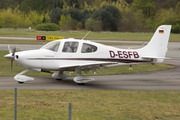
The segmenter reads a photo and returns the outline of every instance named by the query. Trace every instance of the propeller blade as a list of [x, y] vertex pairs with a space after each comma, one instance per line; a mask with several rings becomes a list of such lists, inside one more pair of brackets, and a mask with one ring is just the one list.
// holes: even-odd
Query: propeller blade
[[11, 74], [12, 72], [13, 60], [11, 60]]
[[8, 48], [10, 55], [12, 52], [10, 48], [9, 44], [8, 43]]

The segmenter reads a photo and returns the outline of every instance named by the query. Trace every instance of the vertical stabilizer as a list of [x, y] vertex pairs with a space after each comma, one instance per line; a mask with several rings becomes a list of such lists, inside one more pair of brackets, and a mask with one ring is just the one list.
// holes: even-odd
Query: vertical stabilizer
[[157, 62], [162, 62], [164, 60], [168, 47], [168, 43], [170, 35], [171, 27], [171, 25], [162, 25], [160, 26], [159, 26], [153, 36], [150, 41], [146, 46], [141, 49], [142, 51], [141, 50], [142, 54], [142, 58], [146, 58], [151, 59], [149, 58], [156, 59]]

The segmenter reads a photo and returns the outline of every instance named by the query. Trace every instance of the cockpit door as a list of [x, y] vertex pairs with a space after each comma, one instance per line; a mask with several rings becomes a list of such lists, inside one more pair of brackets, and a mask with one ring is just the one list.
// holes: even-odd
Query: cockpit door
[[62, 57], [67, 58], [71, 58], [78, 57], [77, 52], [79, 44], [79, 42], [75, 41], [65, 41], [63, 47], [62, 45], [62, 49], [59, 50], [63, 53], [62, 54], [61, 53]]

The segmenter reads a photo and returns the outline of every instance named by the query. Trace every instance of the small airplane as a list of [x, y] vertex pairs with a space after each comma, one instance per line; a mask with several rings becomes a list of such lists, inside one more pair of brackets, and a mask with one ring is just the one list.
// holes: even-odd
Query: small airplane
[[165, 57], [168, 47], [168, 43], [171, 29], [171, 25], [162, 25], [158, 27], [150, 41], [147, 45], [139, 49], [132, 49], [134, 50], [126, 49], [122, 49], [97, 43], [91, 41], [71, 38], [67, 39], [56, 40], [48, 43], [43, 46], [37, 50], [32, 50], [16, 52], [14, 47], [13, 53], [8, 45], [9, 54], [5, 55], [4, 57], [11, 60], [11, 70], [13, 61], [14, 61], [20, 65], [26, 67], [26, 70], [16, 75], [14, 79], [20, 83], [23, 83], [27, 81], [34, 80], [34, 78], [23, 75], [21, 75], [31, 70], [42, 72], [47, 72], [52, 73], [51, 71], [58, 71], [53, 73], [52, 77], [58, 80], [61, 80], [72, 75], [63, 72], [65, 71], [75, 71], [77, 75], [73, 80], [80, 85], [96, 80], [86, 76], [82, 76], [81, 71], [83, 71], [87, 74], [91, 69], [94, 73], [98, 69], [104, 70], [104, 68], [111, 67], [126, 65], [138, 64], [143, 63], [159, 63], [163, 61], [167, 57]]

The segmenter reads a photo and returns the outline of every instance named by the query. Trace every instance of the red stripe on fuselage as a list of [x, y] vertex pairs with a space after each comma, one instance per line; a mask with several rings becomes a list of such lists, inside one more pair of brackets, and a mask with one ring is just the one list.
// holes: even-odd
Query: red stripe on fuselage
[[108, 58], [27, 58], [30, 60], [80, 60], [95, 61], [101, 61], [106, 62], [104, 61], [111, 62], [119, 62], [126, 63], [141, 62], [149, 62], [151, 61], [141, 60], [127, 59], [122, 59]]

